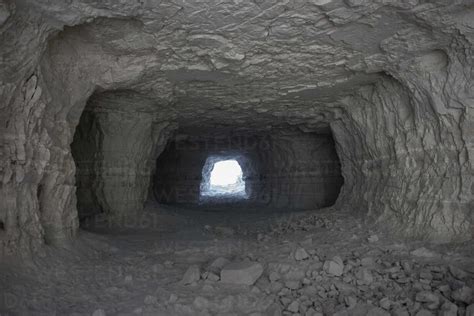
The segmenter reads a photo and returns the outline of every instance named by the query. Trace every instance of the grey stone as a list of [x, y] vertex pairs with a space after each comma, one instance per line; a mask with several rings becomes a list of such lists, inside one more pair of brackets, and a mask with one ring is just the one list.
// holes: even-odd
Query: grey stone
[[474, 304], [472, 304], [466, 307], [466, 311], [465, 316], [474, 316]]
[[105, 316], [107, 315], [105, 311], [106, 310], [100, 309], [95, 310], [92, 314], [92, 316]]
[[456, 290], [451, 293], [451, 297], [456, 301], [461, 302], [467, 304], [471, 304], [473, 300], [473, 291], [470, 287], [464, 286]]
[[435, 258], [440, 256], [439, 254], [433, 251], [427, 249], [423, 247], [419, 248], [418, 248], [410, 252], [412, 256], [427, 258]]
[[445, 301], [442, 305], [439, 312], [438, 313], [439, 316], [457, 316], [458, 314], [458, 309], [457, 305], [452, 303], [449, 301]]
[[220, 272], [224, 266], [230, 263], [231, 262], [227, 259], [223, 257], [218, 257], [220, 258], [216, 258], [210, 265], [208, 269], [208, 270], [213, 272], [216, 273], [220, 273]]
[[434, 316], [434, 315], [431, 311], [424, 309], [422, 309], [417, 312], [416, 312], [415, 316]]
[[380, 308], [376, 307], [370, 309], [369, 310], [366, 315], [369, 316], [390, 316], [390, 313]]
[[151, 295], [147, 295], [144, 299], [144, 304], [148, 305], [152, 305], [157, 303], [158, 302], [158, 298], [155, 296]]
[[370, 270], [366, 268], [361, 268], [357, 271], [356, 276], [356, 277], [362, 284], [369, 285], [373, 282], [374, 279], [372, 274]]
[[273, 271], [269, 274], [269, 278], [270, 282], [275, 282], [281, 279], [281, 277], [278, 272]]
[[208, 299], [204, 297], [200, 296], [198, 296], [194, 299], [193, 304], [198, 310], [202, 310], [207, 309], [210, 303]]
[[468, 273], [461, 269], [453, 265], [449, 265], [449, 270], [452, 275], [456, 278], [460, 280], [466, 279], [468, 277]]
[[309, 258], [309, 255], [304, 248], [299, 247], [299, 248], [296, 249], [294, 256], [295, 260], [299, 261], [304, 260]]
[[292, 302], [288, 305], [287, 310], [291, 312], [296, 313], [299, 311], [299, 307], [300, 305], [298, 301], [294, 301]]
[[368, 239], [369, 242], [372, 243], [378, 242], [379, 240], [378, 236], [374, 234], [374, 235], [369, 236]]
[[398, 308], [396, 309], [395, 309], [391, 311], [392, 315], [393, 316], [409, 316], [410, 314], [406, 309], [402, 308]]
[[185, 274], [184, 274], [181, 282], [185, 285], [191, 284], [200, 280], [201, 275], [200, 268], [198, 265], [192, 265], [186, 270]]
[[221, 282], [226, 283], [247, 285], [251, 285], [255, 283], [262, 274], [263, 272], [263, 267], [260, 263], [252, 262], [235, 262], [227, 265], [223, 268], [220, 275], [221, 279]]
[[419, 302], [426, 303], [426, 305], [430, 310], [437, 309], [439, 306], [440, 301], [438, 296], [434, 293], [429, 291], [422, 291], [417, 293], [415, 299]]
[[301, 286], [301, 282], [298, 280], [289, 280], [285, 282], [285, 286], [290, 289], [293, 290], [299, 289]]
[[340, 276], [343, 274], [344, 266], [343, 262], [341, 258], [337, 256], [336, 255], [333, 259], [325, 261], [323, 267], [324, 271], [328, 274], [335, 276]]
[[350, 308], [356, 306], [357, 304], [357, 298], [354, 296], [346, 296], [344, 297], [344, 301], [346, 305], [346, 306]]

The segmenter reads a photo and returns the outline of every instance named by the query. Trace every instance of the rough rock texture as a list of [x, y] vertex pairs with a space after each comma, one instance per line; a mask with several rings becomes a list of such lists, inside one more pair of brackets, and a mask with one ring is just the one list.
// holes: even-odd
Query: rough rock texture
[[168, 132], [172, 127], [170, 123], [157, 121], [157, 116], [153, 112], [153, 106], [141, 103], [136, 105], [132, 95], [126, 94], [122, 97], [116, 94], [111, 96], [103, 95], [93, 97], [83, 113], [72, 144], [72, 151], [77, 167], [76, 181], [77, 186], [78, 210], [81, 217], [103, 212], [115, 215], [133, 214], [141, 209], [148, 196], [148, 190], [156, 159], [165, 146]]
[[[97, 132], [111, 143], [99, 146], [92, 141], [83, 145], [96, 147], [101, 157], [95, 163], [105, 166], [93, 170], [98, 180], [92, 184], [94, 188], [104, 187], [104, 192], [95, 193], [94, 206], [121, 211], [139, 206], [147, 180], [137, 175], [137, 170], [148, 166], [161, 147], [152, 141], [163, 136], [145, 130], [155, 125], [148, 117], [136, 132], [136, 117], [124, 120], [123, 131], [109, 132], [105, 125], [116, 128], [115, 118], [122, 118], [150, 100], [162, 119], [151, 119], [181, 126], [232, 127], [236, 130], [281, 128], [290, 125], [312, 132], [331, 127], [341, 161], [345, 183], [337, 205], [354, 208], [407, 234], [441, 240], [470, 238], [472, 234], [474, 129], [473, 109], [473, 8], [470, 0], [428, 2], [415, 0], [245, 2], [224, 1], [220, 2], [94, 1], [74, 0], [66, 2], [41, 0], [0, 1], [0, 143], [0, 221], [1, 253], [27, 253], [46, 243], [60, 243], [73, 236], [78, 226], [76, 203], [75, 166], [70, 145], [88, 99], [95, 93], [128, 94], [136, 99], [121, 115], [111, 112], [96, 115], [95, 127], [102, 126], [107, 132]], [[103, 174], [118, 157], [129, 157], [121, 177]], [[136, 145], [147, 154], [133, 153], [117, 140], [132, 144], [143, 132], [151, 136]], [[119, 204], [110, 200], [121, 194], [135, 201]], [[124, 180], [140, 189], [134, 192], [118, 182]], [[111, 148], [116, 154], [102, 156], [102, 151]]]

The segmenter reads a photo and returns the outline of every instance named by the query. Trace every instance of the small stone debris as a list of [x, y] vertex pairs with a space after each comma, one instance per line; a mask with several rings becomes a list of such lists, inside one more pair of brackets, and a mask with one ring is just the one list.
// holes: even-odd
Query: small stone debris
[[390, 313], [378, 307], [370, 308], [366, 315], [369, 316], [390, 316]]
[[200, 296], [199, 296], [194, 299], [193, 304], [197, 309], [202, 310], [207, 309], [209, 305], [209, 301], [207, 298]]
[[259, 279], [263, 272], [263, 267], [260, 263], [247, 261], [242, 262], [234, 262], [227, 265], [223, 268], [220, 274], [221, 282], [225, 283], [234, 284], [248, 285], [252, 285]]
[[449, 265], [449, 270], [452, 276], [457, 279], [459, 280], [463, 280], [467, 278], [468, 277], [468, 273], [461, 269], [455, 266], [451, 265]]
[[374, 243], [379, 241], [379, 237], [378, 236], [374, 234], [374, 235], [369, 236], [367, 239], [369, 243]]
[[389, 310], [391, 306], [391, 302], [389, 298], [385, 297], [386, 298], [382, 298], [379, 302], [379, 305], [382, 309], [387, 310]]
[[299, 306], [300, 306], [299, 302], [295, 300], [295, 301], [292, 302], [288, 305], [287, 310], [293, 313], [297, 313], [299, 310]]
[[344, 298], [344, 302], [348, 308], [351, 308], [357, 305], [357, 298], [354, 296], [345, 296]]
[[432, 292], [428, 291], [421, 291], [416, 294], [415, 300], [418, 302], [425, 303], [425, 305], [428, 309], [433, 310], [438, 308], [439, 306], [440, 301], [438, 296]]
[[418, 248], [410, 252], [410, 254], [417, 257], [428, 258], [435, 258], [440, 256], [439, 254], [424, 247], [420, 247], [422, 248]]
[[365, 285], [370, 285], [373, 281], [374, 279], [372, 274], [369, 269], [365, 268], [360, 268], [356, 274], [356, 277], [359, 282], [358, 283], [358, 284]]
[[227, 259], [223, 257], [218, 257], [209, 265], [208, 270], [209, 271], [217, 274], [221, 274], [220, 273], [223, 267], [230, 263], [231, 262]]
[[452, 292], [451, 296], [453, 300], [464, 303], [470, 305], [473, 301], [473, 291], [470, 287], [464, 286]]
[[157, 303], [158, 301], [157, 297], [152, 295], [147, 295], [144, 299], [144, 304], [147, 305], [152, 305]]
[[269, 279], [272, 283], [277, 281], [280, 280], [281, 276], [277, 272], [273, 271], [269, 274]]
[[200, 267], [197, 265], [191, 265], [186, 271], [182, 279], [182, 283], [185, 285], [191, 284], [200, 280], [201, 273], [200, 272]]
[[449, 301], [445, 301], [441, 307], [440, 312], [439, 310], [438, 316], [457, 316], [458, 314], [458, 308], [456, 305]]
[[213, 282], [216, 282], [220, 280], [220, 276], [212, 272], [208, 272], [210, 273], [207, 273], [206, 279]]
[[399, 308], [395, 309], [391, 311], [392, 315], [393, 316], [410, 316], [409, 312], [404, 308]]
[[323, 267], [324, 270], [327, 274], [335, 276], [341, 276], [343, 273], [344, 269], [344, 265], [342, 260], [339, 256], [335, 256], [330, 260], [325, 261]]
[[95, 310], [92, 314], [92, 316], [106, 316], [106, 313], [104, 309], [99, 309]]
[[292, 290], [296, 290], [300, 288], [301, 286], [301, 282], [298, 280], [289, 280], [285, 282], [285, 286], [290, 289]]
[[466, 309], [465, 314], [465, 316], [474, 316], [474, 304], [469, 305]]
[[434, 316], [434, 315], [431, 311], [424, 309], [422, 309], [417, 312], [416, 312], [415, 316]]
[[297, 248], [294, 254], [294, 257], [296, 261], [301, 261], [309, 258], [310, 257], [309, 255], [304, 248], [300, 247], [298, 248]]
[[176, 294], [172, 293], [171, 295], [170, 293], [170, 296], [168, 300], [168, 302], [172, 304], [176, 302], [178, 300], [178, 296]]

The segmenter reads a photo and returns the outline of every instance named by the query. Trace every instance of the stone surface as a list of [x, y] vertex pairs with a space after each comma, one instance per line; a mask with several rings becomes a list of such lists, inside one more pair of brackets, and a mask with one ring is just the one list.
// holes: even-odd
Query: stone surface
[[466, 316], [474, 316], [474, 304], [472, 304], [468, 306], [466, 308]]
[[189, 267], [188, 268], [183, 276], [182, 280], [181, 282], [185, 285], [191, 284], [200, 280], [201, 275], [200, 268], [198, 265], [193, 265]]
[[263, 272], [263, 268], [260, 263], [252, 262], [234, 262], [225, 266], [222, 270], [220, 276], [221, 282], [233, 284], [252, 285], [259, 279]]
[[309, 258], [309, 254], [307, 253], [305, 249], [300, 247], [301, 248], [297, 248], [294, 254], [294, 256], [295, 260], [299, 261], [304, 260]]
[[472, 303], [474, 298], [473, 294], [473, 290], [470, 287], [464, 286], [452, 292], [451, 297], [456, 301], [461, 302], [466, 304], [470, 304]]
[[[425, 2], [419, 1], [332, 1], [328, 0], [267, 4], [252, 2], [183, 2], [127, 1], [113, 2], [74, 0], [67, 2], [21, 0], [0, 2], [0, 26], [2, 66], [0, 77], [1, 114], [0, 217], [3, 226], [2, 253], [30, 253], [46, 243], [60, 244], [74, 237], [78, 228], [77, 195], [81, 214], [87, 215], [89, 208], [122, 214], [140, 210], [146, 198], [155, 159], [171, 134], [180, 126], [187, 126], [189, 135], [199, 127], [218, 128], [222, 134], [230, 129], [253, 130], [285, 129], [290, 125], [307, 132], [332, 131], [341, 160], [344, 186], [336, 204], [363, 211], [366, 216], [388, 224], [404, 235], [442, 241], [471, 239], [473, 167], [472, 96], [472, 8], [469, 0]], [[76, 181], [74, 156], [70, 154], [76, 126], [93, 113], [95, 122], [81, 123], [93, 133], [76, 144], [88, 148], [95, 160], [84, 159]], [[104, 101], [100, 107], [90, 107], [98, 98]], [[271, 187], [280, 190], [278, 180]]]
[[432, 258], [439, 257], [439, 254], [435, 252], [430, 250], [423, 247], [419, 248], [418, 248], [410, 252], [410, 254], [417, 257]]
[[415, 299], [419, 302], [426, 303], [424, 304], [428, 307], [427, 308], [432, 310], [437, 308], [439, 305], [439, 297], [435, 294], [429, 291], [422, 291], [417, 293]]
[[92, 314], [92, 316], [105, 316], [107, 315], [105, 311], [102, 309], [99, 309], [95, 310]]
[[336, 256], [329, 260], [325, 261], [323, 267], [324, 271], [328, 274], [336, 276], [340, 276], [343, 274], [344, 266], [343, 262], [341, 258], [337, 256]]
[[437, 314], [440, 316], [457, 316], [458, 314], [458, 307], [454, 304], [448, 301], [445, 301], [441, 307], [440, 312]]

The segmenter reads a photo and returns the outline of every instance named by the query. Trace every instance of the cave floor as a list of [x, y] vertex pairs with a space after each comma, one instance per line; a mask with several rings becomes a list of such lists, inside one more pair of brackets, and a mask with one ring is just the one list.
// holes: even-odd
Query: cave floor
[[[4, 287], [0, 310], [0, 315], [264, 315], [367, 315], [435, 315], [441, 310], [451, 312], [442, 315], [464, 315], [466, 307], [473, 303], [472, 293], [474, 266], [474, 252], [472, 243], [437, 245], [394, 238], [345, 211], [337, 211], [331, 208], [315, 211], [286, 212], [267, 209], [221, 209], [217, 207], [196, 209], [168, 206], [160, 206], [150, 203], [144, 213], [133, 221], [114, 222], [119, 225], [109, 225], [104, 222], [90, 224], [69, 247], [61, 249], [48, 248], [33, 261], [25, 259], [22, 263], [7, 261], [1, 263], [0, 286]], [[209, 264], [221, 256], [232, 261], [261, 262], [264, 272], [254, 285], [225, 284], [207, 273]], [[201, 278], [187, 285], [183, 285], [183, 274], [193, 265], [200, 266]]]

